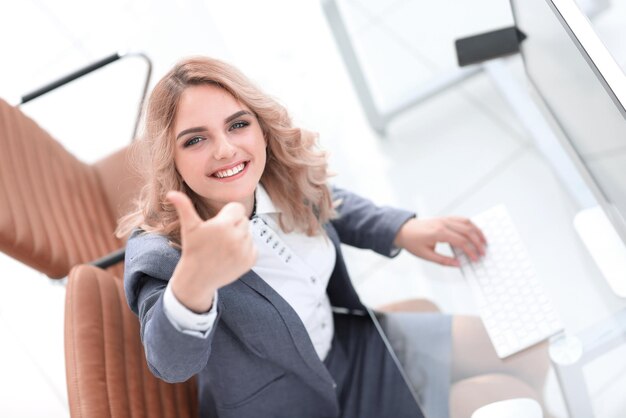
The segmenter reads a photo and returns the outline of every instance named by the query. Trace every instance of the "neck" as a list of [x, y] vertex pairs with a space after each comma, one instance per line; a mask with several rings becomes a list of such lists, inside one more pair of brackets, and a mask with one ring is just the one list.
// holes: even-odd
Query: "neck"
[[256, 193], [254, 193], [252, 197], [252, 201], [250, 207], [247, 204], [246, 207], [246, 213], [248, 214], [248, 218], [251, 219], [256, 215]]

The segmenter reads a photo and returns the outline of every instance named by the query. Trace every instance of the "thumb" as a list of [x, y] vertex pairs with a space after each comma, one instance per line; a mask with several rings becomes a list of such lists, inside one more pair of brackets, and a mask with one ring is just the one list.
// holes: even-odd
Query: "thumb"
[[444, 266], [459, 267], [460, 265], [459, 261], [455, 258], [446, 256], [437, 252], [433, 249], [428, 248], [418, 253], [413, 253], [417, 256], [425, 260], [439, 264]]
[[197, 213], [190, 199], [186, 194], [176, 191], [169, 191], [166, 196], [167, 200], [173, 204], [178, 214], [182, 231], [190, 230], [195, 228], [203, 221]]
[[456, 267], [460, 267], [460, 262], [456, 258], [445, 256], [434, 251], [433, 251], [423, 257], [423, 258], [444, 266]]

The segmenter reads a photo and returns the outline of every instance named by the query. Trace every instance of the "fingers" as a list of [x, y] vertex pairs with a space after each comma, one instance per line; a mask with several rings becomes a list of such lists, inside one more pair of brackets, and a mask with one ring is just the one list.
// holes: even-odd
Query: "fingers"
[[245, 212], [245, 207], [241, 203], [235, 202], [230, 202], [225, 205], [213, 219], [222, 222], [229, 224], [236, 225], [240, 225], [242, 222], [247, 228], [247, 223], [248, 219]]
[[466, 218], [456, 217], [450, 217], [451, 221], [460, 229], [464, 231], [467, 235], [472, 237], [477, 244], [480, 243], [483, 245], [487, 245], [487, 239], [480, 228], [475, 225], [472, 221]]
[[460, 249], [473, 261], [478, 261], [481, 255], [479, 251], [472, 241], [462, 234], [459, 233], [452, 229], [449, 229], [447, 233], [447, 242], [453, 246]]
[[[446, 225], [446, 227], [455, 232], [465, 244], [467, 246], [467, 241], [469, 241], [470, 246], [474, 248], [479, 256], [484, 256], [485, 254], [486, 239], [481, 230], [468, 219], [462, 218], [452, 218]], [[462, 246], [460, 247], [464, 248], [466, 247]]]
[[256, 262], [257, 250], [249, 228], [249, 220], [246, 214], [245, 208], [241, 203], [235, 202], [230, 202], [224, 206], [216, 216], [211, 221], [220, 223], [227, 228], [231, 230], [232, 236], [237, 242], [244, 254], [246, 254], [244, 264], [249, 264], [249, 268]]
[[257, 258], [258, 254], [258, 250], [256, 244], [255, 244], [251, 234], [248, 234], [244, 248], [246, 249], [246, 265], [249, 270], [255, 265]]
[[165, 198], [173, 204], [178, 214], [182, 231], [186, 231], [194, 229], [202, 222], [202, 220], [196, 211], [189, 197], [183, 193], [176, 191], [169, 191]]

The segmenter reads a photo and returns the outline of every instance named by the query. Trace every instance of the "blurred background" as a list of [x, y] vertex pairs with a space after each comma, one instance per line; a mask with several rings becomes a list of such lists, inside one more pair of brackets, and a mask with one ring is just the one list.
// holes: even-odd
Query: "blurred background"
[[[600, 274], [571, 225], [577, 207], [485, 73], [477, 75], [402, 113], [389, 124], [383, 137], [369, 126], [319, 0], [228, 0], [117, 0], [80, 2], [75, 0], [25, 0], [0, 4], [0, 37], [3, 41], [0, 97], [17, 104], [20, 96], [74, 70], [120, 50], [140, 51], [148, 55], [154, 64], [152, 84], [183, 56], [199, 54], [220, 58], [234, 64], [287, 107], [300, 126], [319, 132], [321, 145], [328, 150], [335, 183], [372, 199], [378, 203], [408, 208], [425, 217], [456, 214], [469, 217], [500, 203], [506, 204], [541, 274], [581, 282]], [[409, 91], [427, 86], [435, 76], [457, 69], [454, 39], [514, 24], [508, 0], [445, 0], [429, 2], [414, 0], [337, 0], [339, 8], [378, 107], [384, 109], [403, 99]], [[0, 253], [0, 417], [68, 417], [63, 348], [64, 283], [51, 280]], [[145, 62], [133, 57], [114, 64], [21, 107], [78, 158], [91, 163], [130, 143], [143, 83]], [[449, 313], [475, 313], [475, 309], [459, 270], [433, 265], [403, 254], [392, 261], [366, 251], [346, 248], [349, 269], [363, 301], [373, 306], [409, 297], [428, 297]], [[593, 21], [606, 43], [616, 50], [625, 50], [624, 2], [617, 0]], [[554, 378], [550, 376], [550, 406], [556, 416], [565, 416]], [[510, 72], [524, 86], [526, 81], [519, 55], [506, 60]], [[619, 379], [626, 370], [614, 370], [604, 380]], [[584, 326], [584, 319], [564, 317], [564, 322]], [[603, 392], [603, 381], [589, 389], [596, 395]]]

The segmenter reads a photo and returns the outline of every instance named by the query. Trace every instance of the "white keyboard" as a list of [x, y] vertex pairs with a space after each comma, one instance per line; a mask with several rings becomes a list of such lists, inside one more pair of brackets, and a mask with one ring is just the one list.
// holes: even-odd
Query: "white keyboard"
[[452, 248], [461, 265], [461, 269], [471, 288], [482, 319], [498, 356], [504, 358], [544, 340], [562, 330], [563, 328], [553, 306], [536, 274], [525, 247], [504, 206], [499, 205], [471, 219], [483, 232], [487, 239], [486, 255], [477, 262], [472, 262], [460, 249]]

